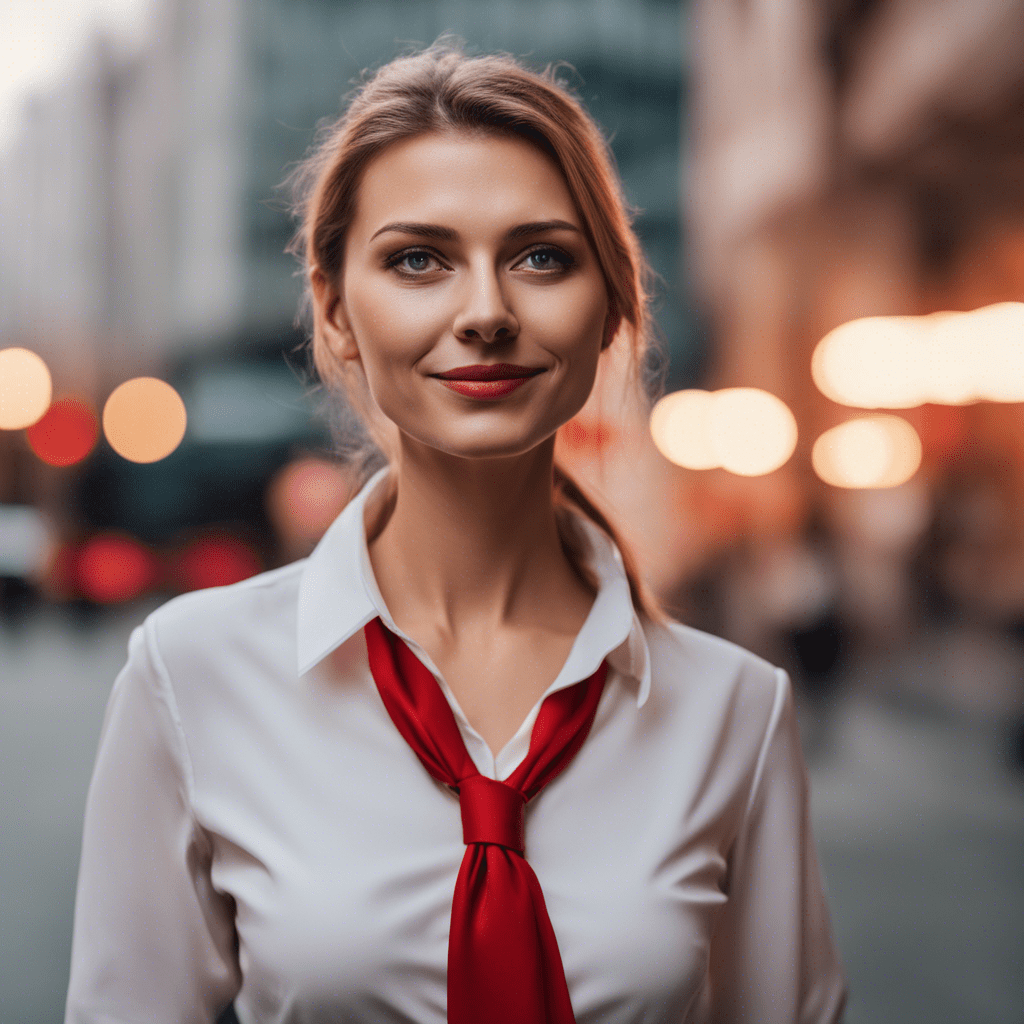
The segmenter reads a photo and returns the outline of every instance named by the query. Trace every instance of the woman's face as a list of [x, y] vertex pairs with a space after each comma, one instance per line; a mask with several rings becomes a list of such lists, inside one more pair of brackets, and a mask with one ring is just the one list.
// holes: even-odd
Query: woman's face
[[340, 356], [360, 362], [375, 403], [409, 440], [465, 458], [520, 455], [548, 438], [583, 406], [592, 388], [608, 317], [608, 299], [603, 276], [560, 170], [548, 156], [521, 139], [463, 134], [427, 134], [392, 145], [366, 167], [359, 188], [354, 218], [347, 234], [340, 288], [317, 288], [320, 324]]

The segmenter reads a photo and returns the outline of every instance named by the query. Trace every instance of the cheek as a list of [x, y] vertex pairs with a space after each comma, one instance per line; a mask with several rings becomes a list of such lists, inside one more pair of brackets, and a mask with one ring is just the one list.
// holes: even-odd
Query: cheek
[[371, 387], [379, 380], [386, 380], [392, 370], [411, 366], [432, 348], [444, 323], [444, 316], [438, 302], [426, 294], [400, 290], [399, 294], [378, 280], [368, 281], [357, 276], [347, 285], [345, 296], [349, 322]]
[[531, 297], [523, 309], [524, 319], [529, 321], [533, 339], [557, 358], [573, 365], [574, 374], [592, 363], [595, 367], [600, 350], [608, 308], [603, 282], [582, 282], [570, 288], [551, 289], [547, 292], [540, 290]]

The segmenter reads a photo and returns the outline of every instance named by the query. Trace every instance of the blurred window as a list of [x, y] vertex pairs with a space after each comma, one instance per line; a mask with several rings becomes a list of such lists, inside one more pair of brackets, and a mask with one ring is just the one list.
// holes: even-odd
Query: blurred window
[[201, 444], [245, 442], [262, 443], [289, 440], [309, 434], [311, 412], [302, 384], [286, 364], [224, 364], [202, 367], [182, 392], [188, 414], [188, 433], [192, 440]]

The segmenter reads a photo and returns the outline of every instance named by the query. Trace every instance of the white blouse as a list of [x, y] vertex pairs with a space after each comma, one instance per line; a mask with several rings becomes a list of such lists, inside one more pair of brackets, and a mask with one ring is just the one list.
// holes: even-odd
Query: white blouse
[[[228, 587], [195, 592], [170, 600], [135, 630], [107, 707], [85, 813], [66, 1024], [208, 1024], [232, 1000], [241, 1024], [443, 1024], [446, 1016], [446, 962], [452, 894], [464, 849], [458, 797], [431, 778], [390, 720], [369, 671], [362, 627], [378, 614], [435, 673], [480, 773], [503, 780], [525, 756], [540, 700], [496, 758], [473, 727], [425, 652], [395, 626], [376, 586], [367, 550], [362, 510], [383, 469], [342, 512], [309, 558]], [[603, 531], [584, 523], [599, 593], [564, 665], [545, 695], [588, 677], [606, 656], [611, 668], [591, 732], [577, 756], [526, 808], [526, 855], [541, 883], [578, 1024], [679, 1024], [683, 1022], [836, 1022], [846, 998], [808, 818], [808, 787], [787, 676], [730, 643], [675, 623], [665, 629], [635, 615], [619, 553]]]

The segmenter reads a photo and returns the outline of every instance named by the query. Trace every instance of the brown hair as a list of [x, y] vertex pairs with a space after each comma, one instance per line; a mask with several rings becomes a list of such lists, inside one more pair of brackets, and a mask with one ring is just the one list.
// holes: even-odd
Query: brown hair
[[[311, 276], [316, 269], [334, 283], [340, 278], [346, 232], [353, 217], [359, 179], [366, 165], [392, 143], [426, 133], [450, 131], [518, 135], [551, 156], [561, 169], [603, 273], [615, 337], [628, 336], [631, 384], [643, 390], [645, 361], [653, 339], [649, 305], [652, 274], [631, 223], [632, 210], [626, 203], [611, 151], [598, 126], [550, 65], [542, 72], [531, 71], [508, 54], [468, 56], [456, 39], [442, 37], [426, 49], [396, 58], [376, 71], [355, 92], [341, 117], [320, 127], [310, 153], [288, 177], [299, 226], [287, 250], [301, 260], [305, 289], [299, 315], [311, 336], [312, 360], [330, 398], [329, 415], [338, 448], [366, 475], [386, 460], [387, 435], [363, 381], [338, 358], [313, 320]], [[634, 559], [606, 518], [561, 467], [555, 465], [555, 504], [575, 506], [613, 538], [622, 553], [635, 607], [661, 622], [666, 617], [636, 571]], [[581, 571], [578, 540], [566, 535], [566, 516], [559, 516], [567, 553]]]

